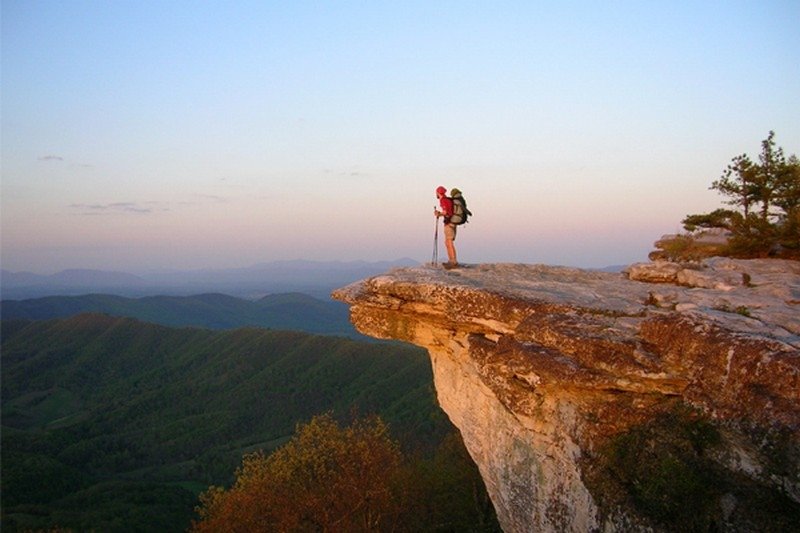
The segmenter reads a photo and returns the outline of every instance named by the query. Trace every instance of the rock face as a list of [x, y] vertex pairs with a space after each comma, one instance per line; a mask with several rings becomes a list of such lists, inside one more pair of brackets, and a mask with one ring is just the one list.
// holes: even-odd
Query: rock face
[[[606, 442], [679, 403], [688, 405], [720, 427], [723, 442], [714, 453], [714, 461], [731, 474], [779, 492], [793, 507], [800, 502], [800, 263], [774, 260], [749, 261], [715, 259], [691, 268], [673, 264], [634, 265], [624, 275], [536, 265], [492, 264], [447, 271], [428, 267], [395, 270], [335, 291], [334, 297], [351, 304], [351, 320], [362, 333], [380, 338], [407, 341], [426, 348], [430, 353], [439, 403], [462, 434], [466, 446], [479, 468], [505, 531], [606, 531], [659, 528], [659, 522], [623, 500], [610, 501], [588, 479]], [[725, 516], [716, 526], [736, 531], [738, 497], [726, 493], [720, 500]], [[781, 435], [781, 468], [775, 468], [768, 444], [770, 435]]]

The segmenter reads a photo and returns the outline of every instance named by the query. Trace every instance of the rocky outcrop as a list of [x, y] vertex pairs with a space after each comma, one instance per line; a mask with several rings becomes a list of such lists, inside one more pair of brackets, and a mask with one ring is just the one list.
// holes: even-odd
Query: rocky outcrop
[[[800, 263], [774, 260], [754, 261], [716, 259], [691, 267], [666, 263], [633, 266], [623, 275], [558, 267], [500, 264], [475, 266], [449, 271], [428, 267], [395, 270], [336, 291], [333, 296], [351, 304], [351, 320], [362, 333], [380, 338], [407, 341], [426, 348], [431, 356], [438, 401], [462, 434], [466, 447], [479, 467], [505, 531], [581, 531], [667, 528], [664, 517], [644, 509], [617, 478], [608, 474], [606, 453], [619, 437], [682, 405], [712, 424], [720, 441], [707, 451], [717, 472], [724, 472], [759, 490], [774, 491], [795, 513], [800, 497]], [[721, 480], [710, 512], [717, 528], [747, 531], [743, 496]], [[622, 490], [617, 498], [602, 482], [603, 478]]]

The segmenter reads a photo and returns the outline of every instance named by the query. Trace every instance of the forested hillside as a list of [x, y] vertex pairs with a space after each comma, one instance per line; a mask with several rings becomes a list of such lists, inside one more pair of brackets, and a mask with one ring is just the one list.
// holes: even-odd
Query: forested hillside
[[39, 320], [68, 317], [88, 312], [135, 318], [145, 321], [168, 326], [195, 326], [213, 329], [227, 329], [248, 326], [301, 331], [319, 334], [343, 335], [363, 339], [367, 338], [357, 334], [348, 319], [348, 309], [344, 304], [330, 300], [322, 300], [300, 293], [272, 294], [255, 301], [238, 298], [222, 294], [203, 294], [192, 296], [154, 296], [139, 298], [130, 298], [106, 294], [91, 294], [79, 296], [53, 296], [23, 300], [3, 300], [0, 304], [0, 315], [5, 319], [26, 319]]
[[[430, 457], [452, 428], [435, 402], [429, 360], [422, 350], [400, 345], [361, 343], [348, 339], [251, 328], [225, 331], [190, 328], [179, 329], [97, 314], [85, 314], [62, 320], [39, 321], [5, 320], [2, 324], [2, 530], [57, 526], [96, 531], [137, 530], [181, 531], [188, 527], [199, 492], [211, 484], [229, 484], [244, 453], [262, 448], [268, 452], [291, 437], [297, 423], [329, 411], [341, 420], [374, 412], [388, 422], [394, 436], [411, 452]], [[472, 487], [454, 487], [445, 490], [472, 491]]]

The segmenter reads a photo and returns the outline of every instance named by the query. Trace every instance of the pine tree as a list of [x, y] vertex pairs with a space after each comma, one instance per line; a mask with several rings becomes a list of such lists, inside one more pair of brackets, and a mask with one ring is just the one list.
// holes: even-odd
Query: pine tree
[[726, 203], [740, 208], [742, 213], [719, 209], [709, 214], [689, 215], [683, 220], [684, 228], [691, 232], [700, 227], [720, 227], [730, 230], [732, 234], [727, 254], [740, 257], [765, 256], [779, 248], [783, 256], [792, 257], [800, 256], [800, 161], [793, 155], [786, 157], [782, 148], [775, 145], [775, 132], [771, 131], [762, 142], [758, 162], [754, 163], [746, 154], [735, 156], [720, 177], [712, 183], [711, 188], [729, 198]]

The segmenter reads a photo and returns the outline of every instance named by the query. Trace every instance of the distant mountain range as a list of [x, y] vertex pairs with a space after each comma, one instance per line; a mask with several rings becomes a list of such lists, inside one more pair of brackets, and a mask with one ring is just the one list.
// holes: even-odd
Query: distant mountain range
[[255, 301], [242, 299], [226, 295], [213, 293], [190, 296], [156, 296], [133, 298], [104, 294], [94, 294], [79, 296], [53, 296], [23, 300], [3, 300], [0, 304], [0, 316], [4, 319], [18, 319], [41, 320], [70, 317], [77, 314], [90, 312], [122, 317], [128, 317], [167, 326], [180, 327], [190, 326], [217, 329], [227, 329], [250, 326], [274, 329], [303, 331], [309, 333], [345, 336], [366, 339], [355, 331], [349, 320], [348, 305], [328, 299], [321, 300], [305, 294], [293, 293], [270, 295]]
[[123, 272], [79, 269], [65, 270], [52, 275], [40, 275], [28, 272], [12, 272], [4, 269], [0, 273], [0, 290], [3, 299], [23, 299], [54, 295], [74, 295], [100, 292], [124, 296], [185, 295], [212, 292], [218, 292], [251, 298], [277, 292], [300, 292], [326, 298], [331, 290], [363, 278], [379, 274], [396, 267], [413, 266], [420, 264], [410, 259], [401, 259], [393, 261], [371, 262], [360, 261], [342, 262], [324, 262], [299, 260], [264, 263], [245, 268], [227, 269], [209, 269], [161, 272], [136, 275]]

